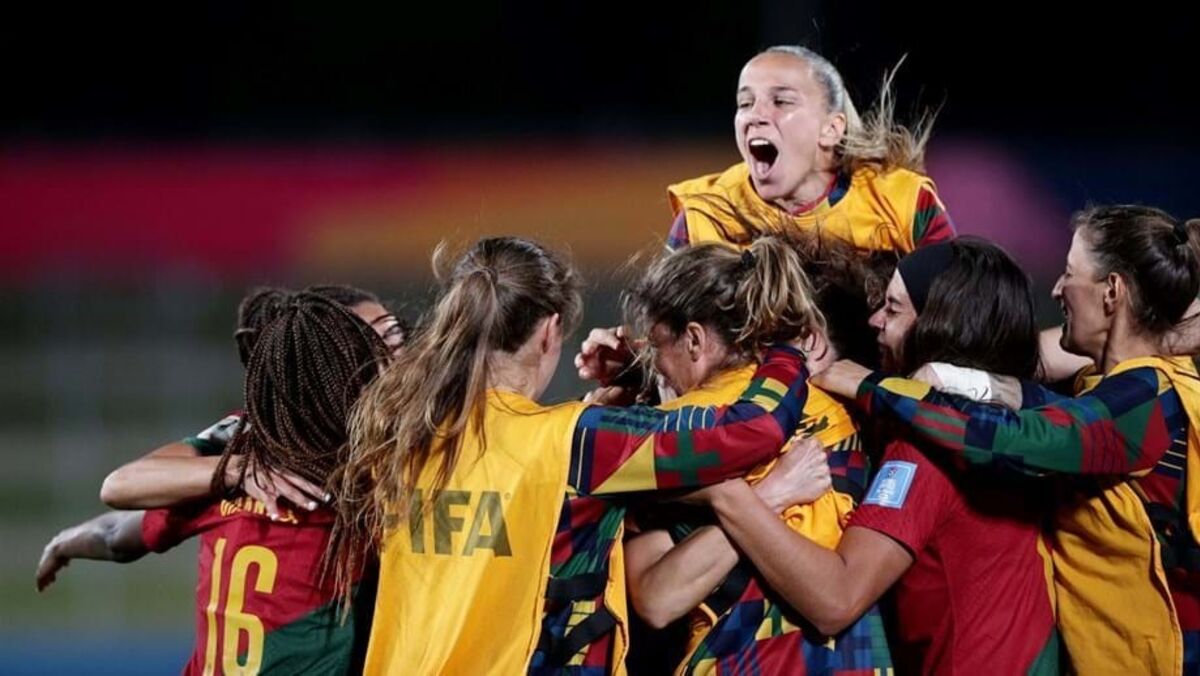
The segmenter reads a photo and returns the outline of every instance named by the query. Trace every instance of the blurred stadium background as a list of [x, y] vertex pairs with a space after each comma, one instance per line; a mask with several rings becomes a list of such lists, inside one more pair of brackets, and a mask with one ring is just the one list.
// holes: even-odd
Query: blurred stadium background
[[[633, 252], [658, 250], [670, 220], [664, 186], [680, 179], [720, 170], [737, 160], [730, 132], [734, 83], [743, 60], [769, 44], [801, 42], [824, 53], [840, 67], [861, 109], [872, 101], [883, 71], [908, 54], [896, 83], [902, 118], [923, 106], [941, 108], [928, 166], [960, 232], [990, 236], [1010, 249], [1038, 281], [1047, 323], [1057, 315], [1046, 293], [1062, 266], [1068, 214], [1089, 202], [1135, 201], [1161, 206], [1180, 216], [1200, 216], [1200, 135], [1197, 128], [1200, 25], [1195, 10], [1148, 2], [1074, 15], [1038, 5], [764, 1], [741, 3], [372, 4], [210, 2], [188, 6], [9, 7], [0, 32], [5, 98], [0, 115], [0, 441], [5, 460], [0, 489], [0, 674], [177, 672], [191, 646], [194, 546], [127, 566], [78, 562], [44, 596], [34, 593], [33, 572], [42, 546], [56, 531], [99, 512], [98, 486], [110, 468], [166, 441], [197, 431], [239, 404], [241, 379], [231, 336], [236, 301], [253, 284], [343, 282], [374, 289], [414, 318], [429, 295], [428, 253], [443, 238], [464, 242], [484, 233], [523, 233], [570, 250], [590, 280], [587, 325], [613, 321], [625, 262]], [[550, 397], [565, 398], [582, 392], [569, 369], [562, 369]]]

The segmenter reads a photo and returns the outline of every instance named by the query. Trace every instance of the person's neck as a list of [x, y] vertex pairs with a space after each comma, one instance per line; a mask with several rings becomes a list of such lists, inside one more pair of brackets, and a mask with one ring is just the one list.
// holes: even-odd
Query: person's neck
[[1139, 331], [1134, 331], [1131, 326], [1124, 322], [1117, 321], [1109, 333], [1100, 354], [1094, 356], [1095, 363], [1099, 366], [1104, 374], [1108, 373], [1119, 364], [1130, 359], [1153, 356], [1162, 352], [1159, 339]]
[[775, 204], [789, 213], [794, 214], [810, 211], [818, 206], [830, 193], [836, 177], [835, 172], [832, 167], [812, 172], [802, 180], [800, 184], [791, 195], [774, 200]]
[[488, 389], [513, 392], [535, 401], [539, 394], [537, 384], [538, 380], [536, 364], [530, 365], [520, 358], [520, 353], [514, 354], [496, 351], [488, 356], [491, 363], [491, 371], [488, 384]]
[[703, 376], [698, 382], [696, 386], [691, 389], [696, 389], [707, 386], [726, 374], [746, 366], [752, 362], [750, 358], [731, 353], [718, 360], [716, 364], [706, 370]]

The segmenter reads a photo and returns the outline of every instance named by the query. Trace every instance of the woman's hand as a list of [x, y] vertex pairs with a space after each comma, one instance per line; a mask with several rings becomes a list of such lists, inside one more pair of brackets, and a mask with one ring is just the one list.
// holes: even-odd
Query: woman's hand
[[789, 443], [790, 450], [782, 455], [763, 480], [754, 486], [755, 493], [775, 512], [782, 512], [792, 505], [809, 504], [832, 488], [830, 471], [825, 450], [819, 442], [812, 438], [796, 438]]

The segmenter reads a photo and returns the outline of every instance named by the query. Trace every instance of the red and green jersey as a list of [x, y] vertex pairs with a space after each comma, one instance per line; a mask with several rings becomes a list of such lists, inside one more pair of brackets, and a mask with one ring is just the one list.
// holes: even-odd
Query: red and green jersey
[[1179, 394], [1154, 367], [1136, 367], [1104, 377], [1085, 395], [1056, 399], [1041, 407], [1014, 411], [923, 388], [905, 380], [873, 374], [859, 387], [858, 400], [868, 415], [890, 415], [904, 422], [926, 447], [942, 449], [969, 464], [1036, 474], [1048, 472], [1085, 476], [1074, 485], [1080, 490], [1088, 490], [1085, 478], [1130, 477], [1142, 498], [1160, 544], [1173, 600], [1188, 649], [1189, 663], [1200, 663], [1200, 550], [1187, 523], [1185, 494], [1189, 421]]
[[[1048, 549], [1042, 539], [1046, 508], [1035, 498], [1015, 499], [1013, 486], [998, 486], [996, 478], [950, 474], [907, 441], [897, 440], [888, 445], [882, 464], [865, 499], [851, 517], [849, 526], [873, 529], [896, 540], [913, 555], [913, 563], [892, 589], [897, 623], [890, 644], [898, 673], [947, 674], [1059, 674], [1059, 643], [1052, 601], [1052, 583]], [[1025, 494], [1035, 496], [1040, 493], [1032, 489]]]
[[775, 595], [755, 572], [736, 603], [723, 614], [689, 658], [681, 673], [747, 674], [778, 675], [874, 676], [892, 673], [892, 660], [882, 616], [875, 605], [834, 638], [822, 636]]
[[[702, 241], [711, 241], [718, 232], [728, 236], [716, 238], [744, 245], [742, 228], [702, 228], [699, 237], [689, 222], [694, 216], [688, 212], [697, 210], [718, 221], [736, 214], [751, 220], [761, 220], [758, 226], [767, 233], [785, 224], [803, 230], [815, 228], [865, 250], [892, 250], [905, 254], [916, 248], [953, 239], [956, 232], [931, 180], [906, 170], [896, 170], [882, 176], [872, 170], [860, 170], [854, 174], [839, 174], [820, 198], [789, 213], [761, 200], [754, 191], [744, 162], [722, 174], [689, 181], [669, 189], [677, 213], [668, 233], [666, 246], [671, 251]], [[685, 196], [696, 193], [718, 200], [686, 201]], [[731, 191], [728, 180], [737, 180]]]
[[279, 521], [271, 521], [261, 503], [248, 496], [146, 512], [141, 533], [149, 550], [163, 552], [193, 536], [200, 536], [199, 568], [196, 603], [196, 644], [184, 674], [347, 674], [357, 653], [356, 644], [366, 636], [365, 624], [351, 613], [344, 624], [339, 624], [339, 610], [331, 580], [320, 581], [320, 569], [334, 517], [327, 510], [308, 512], [283, 509]]
[[[878, 607], [874, 606], [836, 637], [821, 636], [779, 598], [751, 562], [742, 559], [704, 603], [704, 610], [693, 611], [693, 633], [699, 624], [707, 628], [680, 670], [685, 674], [701, 673], [736, 674], [749, 672], [766, 676], [773, 674], [823, 674], [831, 676], [890, 673], [892, 665], [883, 619]], [[847, 496], [857, 505], [865, 492], [868, 469], [860, 434], [853, 433], [836, 442], [827, 449], [834, 490]], [[664, 515], [670, 522], [662, 525], [677, 544], [697, 528], [712, 520], [671, 518], [669, 507]], [[810, 416], [807, 407], [798, 434], [811, 434], [828, 419]]]
[[904, 422], [919, 438], [934, 447], [948, 450], [972, 465], [1003, 467], [1020, 472], [1123, 476], [1146, 471], [1172, 479], [1171, 486], [1146, 486], [1157, 501], [1176, 502], [1172, 488], [1183, 478], [1182, 460], [1165, 466], [1161, 461], [1168, 455], [1181, 455], [1186, 444], [1187, 418], [1177, 392], [1161, 381], [1154, 367], [1138, 367], [1104, 378], [1087, 395], [1057, 399], [1041, 407], [1016, 411], [933, 390], [904, 379], [873, 373], [860, 385], [857, 398], [867, 415], [891, 415]]
[[[620, 631], [602, 609], [613, 602], [605, 597], [611, 554], [619, 542], [626, 513], [626, 497], [649, 491], [700, 486], [741, 475], [775, 455], [800, 422], [807, 395], [807, 374], [801, 354], [789, 348], [771, 348], [736, 404], [717, 407], [687, 406], [671, 411], [645, 407], [589, 407], [579, 415], [572, 444], [567, 493], [563, 501], [551, 553], [552, 588], [565, 590], [547, 599], [539, 643], [529, 667], [529, 673], [562, 673], [564, 669], [578, 676], [604, 675], [612, 672], [613, 631]], [[555, 655], [565, 654], [571, 658], [565, 666]]]

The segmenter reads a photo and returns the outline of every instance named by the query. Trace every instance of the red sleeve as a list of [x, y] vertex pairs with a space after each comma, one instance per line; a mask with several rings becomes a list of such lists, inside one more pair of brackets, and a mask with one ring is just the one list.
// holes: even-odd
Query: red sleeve
[[952, 222], [930, 181], [920, 187], [913, 224], [913, 239], [914, 247], [918, 248], [928, 245], [951, 240], [955, 238], [956, 232]]
[[894, 441], [887, 448], [881, 465], [862, 503], [853, 513], [849, 525], [868, 528], [887, 535], [902, 544], [915, 556], [922, 551], [943, 520], [954, 507], [955, 490], [949, 479], [939, 467], [928, 460], [921, 452], [906, 441]]
[[142, 523], [142, 537], [147, 549], [160, 554], [170, 549], [194, 535], [206, 529], [221, 518], [220, 509], [220, 502], [194, 503], [170, 508], [146, 510]]
[[718, 407], [685, 406], [671, 412], [644, 406], [626, 407], [590, 406], [579, 415], [573, 435], [568, 483], [582, 494], [607, 494], [708, 485], [744, 473], [775, 455], [795, 430], [801, 418], [808, 392], [803, 354], [790, 347], [777, 345], [769, 350], [748, 385], [734, 404]]

